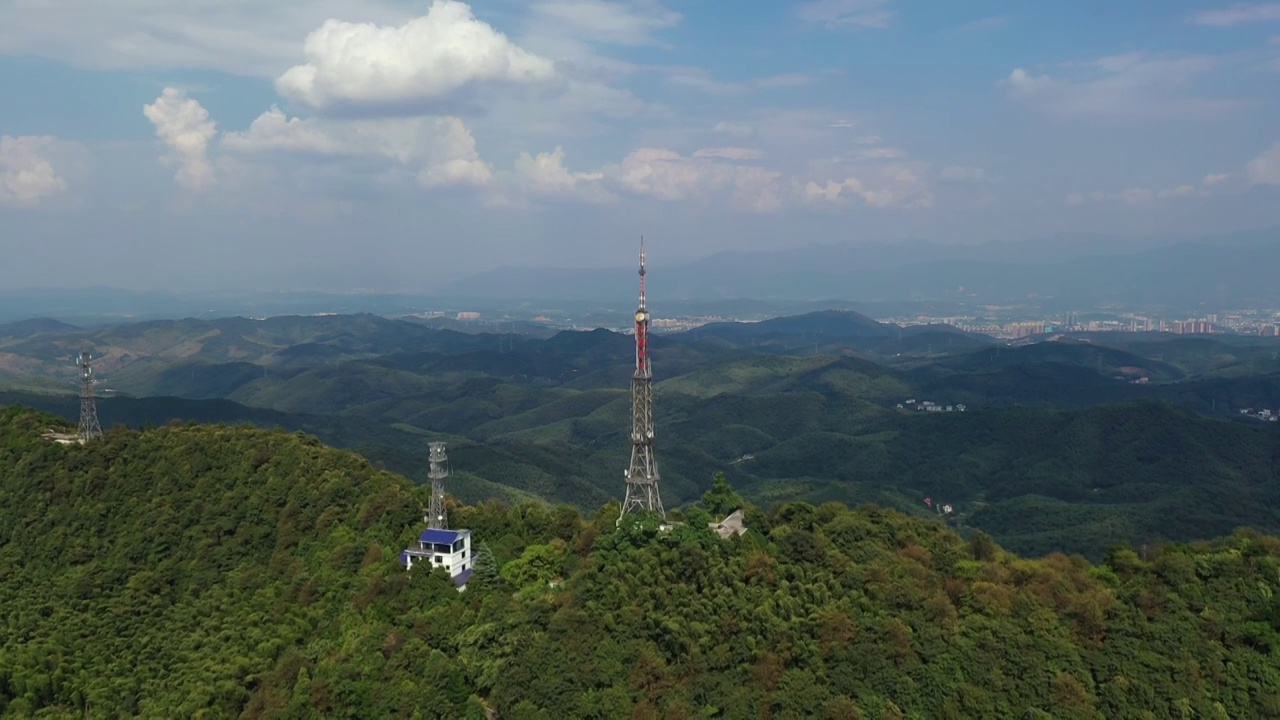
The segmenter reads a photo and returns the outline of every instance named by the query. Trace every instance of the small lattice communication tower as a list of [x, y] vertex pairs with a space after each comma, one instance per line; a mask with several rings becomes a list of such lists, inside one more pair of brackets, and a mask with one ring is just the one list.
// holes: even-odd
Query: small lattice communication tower
[[644, 243], [642, 237], [639, 260], [639, 302], [635, 317], [636, 367], [631, 382], [632, 423], [631, 435], [632, 451], [629, 466], [625, 473], [626, 491], [618, 522], [629, 512], [637, 511], [655, 513], [665, 520], [665, 514], [659, 494], [659, 475], [654, 451], [653, 378], [649, 355], [649, 338], [650, 316], [647, 309], [646, 288], [646, 260]]
[[81, 404], [78, 431], [77, 436], [82, 443], [102, 436], [102, 431], [96, 410], [95, 398], [93, 388], [94, 381], [91, 367], [92, 357], [87, 350], [80, 354], [77, 364], [80, 370], [81, 388], [80, 396]]
[[449, 477], [449, 465], [444, 442], [431, 442], [429, 446], [429, 459], [430, 465], [428, 477], [431, 483], [431, 491], [429, 508], [425, 519], [429, 528], [434, 529], [448, 529], [444, 490], [444, 481]]

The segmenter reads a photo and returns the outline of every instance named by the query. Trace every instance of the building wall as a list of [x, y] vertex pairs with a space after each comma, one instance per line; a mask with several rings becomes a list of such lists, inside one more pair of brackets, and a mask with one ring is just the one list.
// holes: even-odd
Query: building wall
[[[470, 533], [463, 533], [455, 543], [456, 550], [446, 553], [434, 552], [431, 558], [415, 558], [409, 555], [407, 569], [419, 564], [425, 563], [429, 565], [445, 567], [449, 572], [451, 577], [455, 577], [465, 570], [473, 567], [473, 559], [471, 550]], [[419, 542], [419, 549], [425, 552], [432, 552], [433, 550], [430, 543]], [[442, 556], [443, 563], [432, 563], [432, 557]]]

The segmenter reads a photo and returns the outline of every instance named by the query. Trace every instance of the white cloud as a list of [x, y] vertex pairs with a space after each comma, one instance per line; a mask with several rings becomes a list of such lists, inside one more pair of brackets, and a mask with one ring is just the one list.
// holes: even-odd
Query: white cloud
[[1258, 157], [1253, 160], [1246, 165], [1246, 174], [1250, 181], [1255, 184], [1280, 185], [1280, 143], [1276, 143]]
[[1199, 12], [1193, 16], [1193, 21], [1200, 25], [1219, 26], [1229, 26], [1247, 23], [1274, 21], [1280, 21], [1280, 3], [1261, 3], [1257, 4], [1237, 3], [1226, 8]]
[[634, 3], [608, 2], [601, 0], [550, 0], [532, 5], [535, 22], [542, 22], [579, 33], [590, 41], [636, 46], [654, 43], [654, 33], [678, 25], [682, 19], [681, 14], [664, 8], [653, 2]]
[[207, 156], [208, 145], [216, 134], [216, 125], [199, 102], [186, 96], [184, 91], [173, 87], [166, 87], [154, 103], [143, 106], [143, 113], [154, 126], [156, 135], [166, 147], [166, 153], [163, 159], [166, 164], [177, 168], [176, 181], [185, 189], [194, 191], [204, 189], [211, 185], [215, 179], [214, 169]]
[[245, 132], [226, 132], [222, 141], [223, 147], [236, 151], [247, 152], [258, 152], [277, 151], [337, 155], [351, 154], [357, 144], [349, 140], [345, 142], [339, 140], [318, 121], [288, 117], [275, 105], [254, 120]]
[[438, 130], [442, 131], [436, 138], [433, 149], [428, 153], [429, 162], [419, 173], [418, 180], [424, 187], [434, 188], [462, 186], [481, 187], [489, 184], [492, 178], [492, 172], [489, 165], [479, 158], [474, 138], [458, 118], [441, 118], [436, 120]]
[[725, 82], [714, 79], [707, 71], [698, 68], [681, 67], [670, 69], [667, 79], [668, 84], [692, 89], [702, 93], [724, 97], [742, 95], [763, 90], [800, 87], [812, 84], [815, 80], [811, 76], [800, 73], [783, 74], [764, 77], [738, 82]]
[[858, 138], [855, 143], [859, 145], [876, 145], [882, 143], [882, 138], [877, 135], [871, 135]]
[[0, 207], [13, 207], [24, 208], [36, 206], [44, 199], [58, 194], [67, 189], [67, 182], [57, 171], [46, 153], [57, 140], [51, 136], [5, 136], [0, 136]]
[[855, 198], [861, 199], [866, 205], [877, 208], [928, 208], [934, 205], [934, 195], [918, 167], [900, 164], [877, 170], [868, 168], [859, 173], [862, 177], [848, 176], [841, 180], [828, 180], [823, 183], [810, 181], [799, 188], [803, 202], [811, 204], [823, 203], [841, 205]]
[[552, 152], [534, 156], [523, 152], [514, 163], [514, 175], [518, 188], [529, 195], [545, 198], [575, 200], [597, 204], [615, 202], [617, 197], [603, 187], [604, 174], [600, 172], [588, 173], [570, 171], [564, 164], [565, 153], [562, 147], [558, 147]]
[[713, 132], [725, 134], [738, 138], [748, 137], [754, 134], [755, 130], [751, 125], [743, 123], [738, 123], [723, 121], [719, 121], [713, 128]]
[[733, 207], [754, 212], [771, 212], [780, 208], [781, 201], [776, 184], [782, 173], [762, 167], [720, 162], [706, 158], [688, 158], [668, 149], [642, 148], [631, 153], [619, 164], [605, 169], [606, 174], [623, 188], [632, 193], [671, 202], [684, 201], [708, 202], [726, 193]]
[[819, 24], [829, 28], [845, 26], [856, 26], [876, 28], [885, 28], [890, 24], [892, 16], [888, 10], [888, 0], [812, 0], [800, 4], [797, 10], [797, 16], [804, 22]]
[[1211, 186], [1221, 184], [1230, 178], [1230, 174], [1224, 174], [1207, 174], [1202, 180], [1202, 185]]
[[697, 150], [693, 154], [693, 158], [709, 158], [733, 160], [751, 160], [763, 158], [763, 153], [759, 150], [735, 147], [719, 147], [717, 148], [706, 148]]
[[1216, 114], [1233, 106], [1231, 102], [1190, 96], [1188, 92], [1194, 82], [1221, 66], [1220, 59], [1207, 56], [1188, 56], [1176, 58], [1149, 58], [1141, 53], [1104, 57], [1085, 63], [1064, 65], [1065, 76], [1035, 75], [1022, 68], [1016, 68], [1001, 83], [1011, 98], [1058, 119], [1134, 121], [1175, 116], [1204, 116]]
[[415, 107], [448, 98], [467, 86], [487, 82], [534, 83], [550, 80], [556, 74], [552, 62], [518, 47], [503, 34], [475, 18], [469, 6], [455, 0], [434, 0], [426, 14], [397, 27], [329, 20], [308, 36], [303, 48], [307, 63], [290, 68], [275, 81], [280, 94], [315, 108], [363, 106], [381, 109]]
[[421, 118], [402, 118], [346, 121], [288, 118], [278, 107], [273, 107], [256, 119], [245, 132], [226, 133], [221, 144], [225, 149], [241, 153], [291, 153], [303, 155], [355, 158], [380, 158], [416, 171], [419, 182], [425, 187], [434, 188], [453, 186], [485, 186], [492, 180], [493, 169], [479, 157], [474, 138], [463, 122], [455, 117]]

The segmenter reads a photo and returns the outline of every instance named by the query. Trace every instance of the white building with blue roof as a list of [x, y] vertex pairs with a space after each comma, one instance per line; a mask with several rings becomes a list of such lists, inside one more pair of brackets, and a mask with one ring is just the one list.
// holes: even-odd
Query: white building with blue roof
[[447, 570], [460, 591], [464, 588], [474, 569], [474, 561], [471, 550], [471, 531], [467, 529], [453, 530], [428, 528], [421, 533], [417, 546], [409, 548], [402, 552], [401, 559], [407, 570], [412, 569], [415, 565], [425, 563], [431, 567], [442, 567]]

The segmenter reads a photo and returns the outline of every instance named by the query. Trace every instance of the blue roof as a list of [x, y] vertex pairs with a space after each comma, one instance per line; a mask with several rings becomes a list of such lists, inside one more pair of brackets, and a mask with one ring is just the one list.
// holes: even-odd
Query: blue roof
[[451, 545], [460, 535], [459, 531], [435, 529], [427, 529], [422, 532], [419, 539], [421, 542], [446, 544]]
[[473, 573], [473, 570], [469, 568], [463, 571], [453, 578], [455, 585], [460, 587], [466, 584]]

